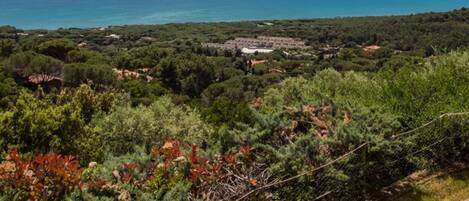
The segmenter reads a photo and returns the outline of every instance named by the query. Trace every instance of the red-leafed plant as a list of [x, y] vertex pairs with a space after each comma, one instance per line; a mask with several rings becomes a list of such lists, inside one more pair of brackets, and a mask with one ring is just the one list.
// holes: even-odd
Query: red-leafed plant
[[131, 196], [124, 187], [129, 185], [143, 192], [162, 194], [170, 191], [179, 184], [185, 184], [192, 183], [189, 198], [200, 198], [204, 200], [222, 200], [227, 198], [232, 199], [240, 193], [246, 192], [258, 186], [265, 185], [270, 176], [265, 172], [265, 167], [260, 164], [256, 163], [253, 156], [254, 148], [247, 144], [240, 146], [238, 150], [234, 150], [229, 154], [215, 158], [211, 160], [205, 157], [201, 156], [197, 149], [197, 145], [193, 144], [189, 152], [184, 152], [179, 142], [171, 139], [166, 139], [161, 147], [156, 147], [151, 150], [151, 160], [134, 163], [126, 163], [113, 168], [112, 173], [113, 179], [104, 179], [97, 175], [93, 175], [93, 171], [88, 172], [91, 174], [86, 180], [84, 191], [93, 194], [106, 194], [117, 195], [124, 197]]
[[7, 158], [0, 165], [0, 190], [12, 189], [18, 192], [27, 194], [30, 200], [61, 200], [70, 192], [80, 186], [82, 169], [80, 168], [79, 163], [73, 156], [64, 156], [53, 154], [43, 154], [37, 155], [29, 159], [22, 158], [16, 149], [11, 149], [8, 154]]
[[190, 166], [190, 173], [189, 177], [191, 181], [195, 182], [200, 179], [205, 180], [206, 180], [208, 175], [214, 171], [209, 171], [210, 168], [213, 168], [213, 164], [211, 167], [209, 164], [209, 162], [207, 158], [197, 156], [197, 146], [193, 143], [191, 151], [188, 157]]
[[[197, 145], [193, 144], [190, 151], [186, 154], [182, 153], [179, 142], [167, 138], [161, 148], [157, 147], [153, 148], [151, 153], [153, 157], [157, 162], [153, 167], [153, 173], [148, 178], [149, 182], [153, 184], [153, 186], [160, 186], [166, 184], [184, 180], [192, 182], [196, 186], [199, 184], [206, 184], [214, 180], [221, 173], [221, 165], [223, 164], [216, 160], [211, 161], [206, 158], [199, 155], [197, 149]], [[185, 171], [187, 167], [188, 172]]]

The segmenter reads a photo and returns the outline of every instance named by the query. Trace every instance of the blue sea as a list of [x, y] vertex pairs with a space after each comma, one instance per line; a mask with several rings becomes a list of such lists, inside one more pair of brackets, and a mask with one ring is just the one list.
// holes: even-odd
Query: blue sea
[[204, 22], [272, 19], [283, 19], [316, 18], [344, 16], [364, 16], [395, 15], [435, 11], [447, 11], [464, 7], [469, 7], [469, 0], [0, 0], [0, 25], [11, 25], [21, 28], [45, 28], [50, 29], [74, 27], [97, 27], [111, 25], [138, 24], [157, 24], [177, 22]]

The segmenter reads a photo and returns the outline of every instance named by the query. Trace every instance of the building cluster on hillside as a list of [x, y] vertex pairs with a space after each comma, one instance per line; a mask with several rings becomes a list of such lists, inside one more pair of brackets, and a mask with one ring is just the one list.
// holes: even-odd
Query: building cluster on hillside
[[205, 47], [216, 48], [226, 50], [245, 49], [249, 49], [253, 50], [258, 49], [262, 49], [266, 50], [267, 49], [271, 50], [280, 49], [306, 49], [309, 47], [305, 45], [305, 42], [293, 38], [283, 37], [276, 37], [260, 36], [256, 38], [246, 38], [238, 37], [233, 40], [229, 40], [222, 44], [220, 43], [206, 43], [202, 45]]
[[133, 70], [121, 69], [113, 68], [113, 70], [119, 80], [123, 79], [127, 77], [136, 78], [142, 77], [143, 76], [147, 82], [151, 82], [153, 79], [153, 77], [146, 75], [149, 71], [150, 73], [150, 68], [142, 68]]
[[327, 45], [324, 47], [322, 47], [318, 49], [319, 54], [323, 55], [323, 58], [326, 59], [330, 59], [338, 56], [339, 53], [342, 48], [340, 47], [338, 47]]
[[370, 53], [378, 51], [380, 48], [381, 50], [381, 47], [377, 45], [369, 45], [371, 46], [367, 46], [363, 48], [364, 51], [368, 53]]

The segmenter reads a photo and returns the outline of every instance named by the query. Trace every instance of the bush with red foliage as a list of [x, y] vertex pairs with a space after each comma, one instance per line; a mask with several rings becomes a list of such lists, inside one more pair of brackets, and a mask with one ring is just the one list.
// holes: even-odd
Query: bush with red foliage
[[16, 149], [11, 149], [6, 158], [0, 165], [0, 191], [13, 190], [20, 193], [27, 194], [29, 200], [62, 200], [66, 195], [80, 186], [82, 169], [80, 168], [79, 163], [73, 156], [64, 156], [53, 154], [43, 154], [37, 155], [29, 159], [22, 158]]
[[142, 192], [158, 192], [163, 194], [172, 190], [177, 184], [186, 183], [192, 183], [189, 195], [190, 199], [216, 200], [231, 199], [258, 186], [266, 184], [269, 177], [265, 170], [265, 167], [253, 160], [253, 154], [254, 148], [248, 145], [241, 145], [238, 150], [227, 155], [218, 157], [211, 160], [202, 156], [198, 152], [197, 145], [193, 144], [188, 152], [182, 151], [180, 142], [170, 139], [166, 139], [161, 147], [154, 147], [151, 152], [151, 159], [144, 164], [127, 163], [114, 168], [113, 177], [112, 181], [97, 177], [92, 176], [90, 180], [86, 183], [90, 192], [109, 192], [115, 195], [124, 195], [129, 194], [123, 189], [124, 185], [130, 185]]
[[199, 155], [196, 144], [191, 146], [190, 151], [185, 153], [181, 150], [180, 142], [170, 139], [166, 139], [162, 147], [151, 149], [151, 159], [142, 163], [125, 163], [109, 169], [103, 168], [105, 174], [95, 174], [98, 167], [94, 166], [89, 168], [84, 175], [77, 160], [70, 156], [64, 156], [53, 154], [37, 155], [31, 158], [25, 158], [20, 156], [16, 149], [12, 149], [6, 158], [0, 165], [0, 191], [13, 190], [23, 195], [22, 200], [62, 200], [74, 190], [79, 190], [84, 196], [101, 196], [106, 195], [123, 200], [138, 199], [137, 195], [129, 192], [127, 187], [132, 185], [132, 189], [145, 193], [156, 194], [169, 192], [179, 184], [192, 184], [187, 193], [190, 199], [201, 198], [205, 200], [218, 200], [226, 198], [233, 198], [259, 185], [264, 185], [268, 178], [265, 174], [264, 167], [254, 161], [252, 155], [254, 149], [248, 145], [243, 145], [233, 153], [210, 160]]
[[[193, 184], [191, 191], [191, 198], [201, 198], [204, 200], [220, 200], [233, 199], [241, 194], [260, 186], [267, 184], [270, 178], [265, 166], [255, 161], [253, 157], [254, 148], [247, 144], [241, 145], [238, 151], [210, 160], [204, 157], [199, 156], [197, 152], [197, 146], [193, 144], [189, 153], [185, 155], [182, 154], [179, 143], [167, 138], [162, 148], [153, 148], [152, 153], [153, 157], [158, 158], [164, 162], [155, 166], [155, 172], [163, 173], [165, 181], [171, 181], [171, 178], [177, 177], [175, 169], [179, 168], [181, 162], [185, 162], [189, 170], [188, 174], [184, 177]], [[152, 175], [151, 179], [158, 178]], [[158, 179], [162, 179], [160, 176]]]

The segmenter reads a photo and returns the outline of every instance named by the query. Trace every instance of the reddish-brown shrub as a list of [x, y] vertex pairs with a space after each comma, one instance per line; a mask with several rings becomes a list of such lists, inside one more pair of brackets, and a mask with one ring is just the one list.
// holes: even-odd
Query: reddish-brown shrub
[[64, 156], [53, 154], [43, 154], [37, 155], [29, 159], [22, 158], [16, 149], [11, 149], [8, 154], [7, 158], [0, 165], [0, 190], [11, 189], [29, 194], [29, 200], [61, 200], [70, 192], [80, 186], [82, 169], [80, 168], [79, 163], [73, 156]]

